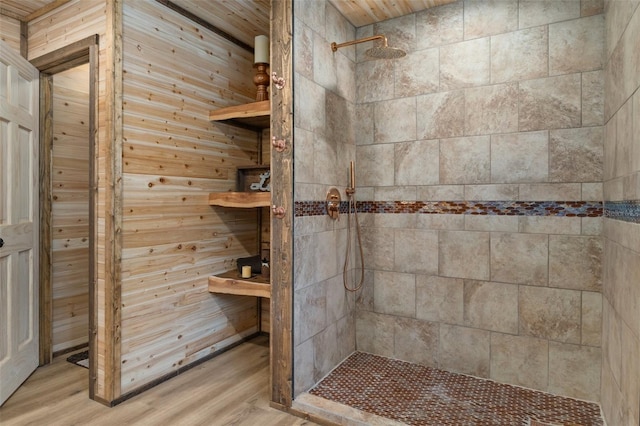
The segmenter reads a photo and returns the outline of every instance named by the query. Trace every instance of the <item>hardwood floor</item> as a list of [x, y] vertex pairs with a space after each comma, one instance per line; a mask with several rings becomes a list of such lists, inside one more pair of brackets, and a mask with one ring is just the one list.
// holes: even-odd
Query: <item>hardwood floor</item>
[[38, 369], [33, 374], [0, 409], [0, 422], [1, 426], [18, 425], [176, 425], [184, 426], [199, 425], [315, 425], [313, 423], [269, 407], [269, 350], [268, 337], [260, 336], [159, 385], [112, 408], [108, 408], [88, 398], [88, 370], [65, 361], [67, 355], [55, 359], [52, 364]]

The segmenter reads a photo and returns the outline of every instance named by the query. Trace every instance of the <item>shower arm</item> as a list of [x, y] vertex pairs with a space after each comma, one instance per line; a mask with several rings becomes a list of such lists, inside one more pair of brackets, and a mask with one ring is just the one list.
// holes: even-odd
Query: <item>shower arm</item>
[[383, 40], [383, 47], [388, 47], [387, 39], [385, 35], [375, 35], [368, 37], [359, 39], [338, 44], [335, 42], [331, 42], [331, 48], [333, 52], [336, 52], [338, 48], [344, 47], [365, 42], [381, 39]]

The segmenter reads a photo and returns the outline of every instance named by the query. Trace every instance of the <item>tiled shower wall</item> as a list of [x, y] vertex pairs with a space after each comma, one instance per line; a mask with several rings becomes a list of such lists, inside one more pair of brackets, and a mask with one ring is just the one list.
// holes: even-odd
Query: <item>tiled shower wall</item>
[[[327, 2], [315, 0], [295, 0], [293, 4], [294, 22], [294, 70], [295, 74], [294, 119], [294, 164], [295, 200], [324, 200], [328, 189], [333, 186], [339, 188], [343, 197], [349, 174], [349, 162], [355, 158], [355, 128], [354, 124], [356, 91], [355, 76], [355, 52], [352, 47], [349, 55], [333, 54], [330, 43], [351, 40], [355, 37], [355, 28]], [[355, 295], [346, 292], [343, 286], [342, 271], [346, 246], [346, 218], [335, 221], [324, 215], [295, 217], [294, 229], [294, 395], [310, 388], [355, 349]]]
[[606, 4], [605, 95], [604, 197], [606, 210], [616, 208], [618, 214], [604, 219], [603, 329], [602, 408], [609, 425], [640, 425], [640, 334], [640, 89], [640, 1], [610, 1]]
[[[603, 197], [603, 78], [604, 21], [602, 1], [483, 0], [458, 2], [357, 29], [357, 38], [384, 32], [392, 45], [406, 49], [408, 56], [396, 61], [367, 61], [363, 54], [367, 44], [356, 48], [356, 152], [359, 199], [377, 207], [376, 213], [362, 213], [367, 285], [357, 304], [356, 337], [359, 350], [597, 402], [600, 397], [602, 292], [602, 218], [581, 213], [565, 215], [557, 211], [558, 201], [589, 202], [598, 209]], [[451, 209], [429, 210], [410, 206], [447, 201], [461, 214], [448, 214]], [[495, 206], [497, 201], [533, 202], [519, 212]], [[535, 201], [548, 202], [536, 213]]]

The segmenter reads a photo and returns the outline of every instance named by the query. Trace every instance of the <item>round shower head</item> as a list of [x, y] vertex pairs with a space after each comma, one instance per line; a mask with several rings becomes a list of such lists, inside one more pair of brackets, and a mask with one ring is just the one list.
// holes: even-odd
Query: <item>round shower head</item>
[[381, 46], [373, 47], [365, 51], [365, 55], [371, 58], [378, 59], [395, 59], [400, 58], [406, 56], [406, 52], [401, 49], [385, 46]]
[[407, 53], [401, 49], [388, 47], [387, 37], [381, 34], [346, 42], [340, 44], [334, 43], [336, 42], [331, 43], [331, 48], [333, 52], [336, 52], [338, 48], [349, 46], [354, 44], [377, 40], [381, 40], [380, 46], [371, 48], [365, 51], [365, 55], [374, 59], [394, 59], [404, 57]]

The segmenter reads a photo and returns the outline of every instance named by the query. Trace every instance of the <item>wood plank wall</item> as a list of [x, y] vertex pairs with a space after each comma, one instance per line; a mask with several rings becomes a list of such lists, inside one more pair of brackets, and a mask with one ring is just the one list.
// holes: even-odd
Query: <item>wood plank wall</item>
[[235, 267], [235, 258], [257, 254], [259, 247], [256, 210], [252, 209], [229, 209], [207, 206], [208, 192], [234, 190], [237, 165], [257, 164], [259, 151], [256, 132], [208, 122], [208, 110], [254, 101], [253, 55], [155, 2], [124, 2], [123, 188], [122, 319], [122, 393], [126, 393], [226, 346], [259, 329], [256, 299], [252, 297], [215, 295], [207, 292], [207, 276]]
[[63, 350], [88, 343], [89, 283], [89, 158], [89, 63], [53, 76], [53, 138], [51, 183], [52, 187], [52, 282], [53, 304], [52, 342], [54, 352]]
[[11, 48], [20, 54], [20, 22], [16, 19], [2, 15], [0, 15], [0, 40], [4, 41]]
[[96, 161], [98, 178], [96, 220], [97, 279], [95, 287], [98, 319], [97, 324], [97, 338], [94, 355], [96, 364], [95, 379], [95, 398], [101, 400], [109, 401], [114, 398], [113, 385], [111, 384], [112, 374], [105, 371], [109, 356], [107, 352], [108, 346], [106, 329], [104, 328], [107, 309], [112, 309], [105, 296], [105, 276], [108, 265], [112, 265], [115, 259], [106, 255], [105, 246], [112, 240], [111, 236], [105, 236], [105, 226], [111, 216], [107, 210], [107, 198], [113, 193], [106, 185], [105, 168], [114, 161], [106, 156], [109, 151], [110, 143], [106, 110], [111, 103], [107, 94], [106, 77], [113, 68], [110, 63], [111, 57], [109, 52], [110, 42], [106, 36], [107, 31], [107, 7], [112, 0], [73, 0], [29, 22], [28, 27], [28, 58], [33, 59], [61, 48], [95, 34], [99, 34], [99, 50], [98, 109]]

